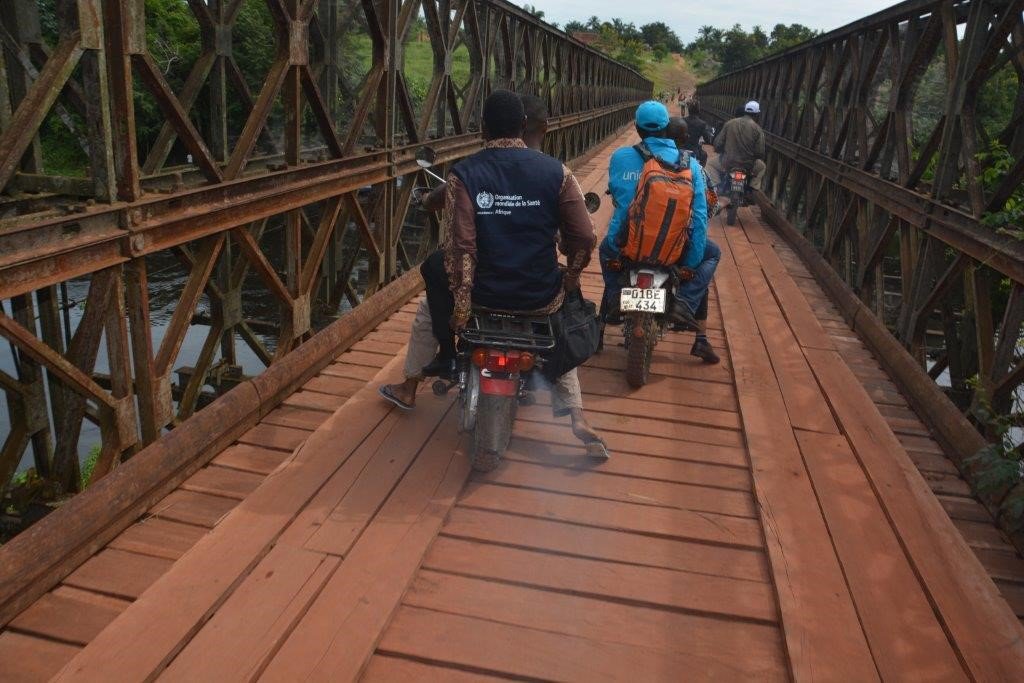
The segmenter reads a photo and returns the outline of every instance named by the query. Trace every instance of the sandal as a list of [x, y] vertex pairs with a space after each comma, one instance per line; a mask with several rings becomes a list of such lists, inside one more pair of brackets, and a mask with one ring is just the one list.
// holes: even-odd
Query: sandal
[[392, 385], [386, 384], [379, 387], [378, 392], [384, 399], [390, 402], [400, 409], [407, 411], [413, 410], [414, 406], [411, 404], [405, 402], [395, 396], [392, 391]]
[[584, 444], [587, 456], [590, 457], [601, 460], [606, 460], [610, 459], [610, 453], [604, 441], [598, 437], [598, 438], [587, 441], [584, 441]]

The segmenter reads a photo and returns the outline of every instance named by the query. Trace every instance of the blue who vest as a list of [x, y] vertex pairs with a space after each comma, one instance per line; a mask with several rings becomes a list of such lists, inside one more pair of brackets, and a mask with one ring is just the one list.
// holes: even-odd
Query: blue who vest
[[556, 252], [556, 236], [560, 225], [559, 200], [563, 178], [563, 168], [560, 161], [537, 151], [523, 148], [492, 148], [480, 151], [457, 164], [452, 170], [465, 187], [475, 210], [477, 262], [472, 299], [474, 304], [504, 310], [534, 310], [548, 305], [557, 295], [563, 283]]

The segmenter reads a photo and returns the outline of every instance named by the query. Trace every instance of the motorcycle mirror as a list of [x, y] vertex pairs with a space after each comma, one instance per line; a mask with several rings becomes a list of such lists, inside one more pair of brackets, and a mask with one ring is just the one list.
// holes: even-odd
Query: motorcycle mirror
[[586, 207], [589, 213], [595, 213], [600, 208], [601, 200], [597, 194], [593, 192], [586, 192], [584, 198]]
[[416, 154], [416, 163], [426, 174], [443, 183], [446, 180], [436, 173], [430, 170], [433, 165], [436, 158], [436, 153], [434, 149], [428, 146], [424, 146], [419, 149]]
[[432, 167], [436, 158], [436, 153], [434, 149], [428, 146], [424, 146], [419, 149], [416, 154], [416, 162], [421, 168], [426, 169]]

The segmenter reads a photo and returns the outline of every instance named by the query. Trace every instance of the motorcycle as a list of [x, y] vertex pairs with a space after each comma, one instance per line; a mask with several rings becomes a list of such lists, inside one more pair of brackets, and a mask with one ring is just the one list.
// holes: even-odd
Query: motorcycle
[[[465, 328], [458, 335], [459, 343], [454, 377], [434, 380], [431, 389], [436, 396], [442, 397], [458, 387], [459, 418], [458, 423], [460, 432], [471, 434], [471, 466], [475, 471], [488, 472], [497, 468], [509, 443], [518, 406], [534, 403], [533, 391], [547, 354], [556, 347], [555, 328], [550, 316], [538, 316], [512, 312], [474, 308]], [[593, 214], [600, 206], [600, 198], [592, 192], [584, 195], [587, 210]], [[428, 153], [416, 160], [425, 171], [433, 160]]]
[[727, 212], [726, 221], [729, 226], [736, 226], [738, 208], [742, 205], [747, 195], [748, 189], [748, 174], [742, 167], [734, 167], [729, 171], [727, 183], [728, 190], [729, 204], [726, 210]]
[[[674, 269], [665, 266], [645, 264], [625, 264], [613, 262], [610, 267], [622, 270], [621, 282], [625, 285], [620, 292], [620, 310], [622, 314], [622, 331], [627, 354], [626, 379], [630, 386], [636, 388], [644, 386], [648, 381], [653, 350], [663, 335], [668, 322], [666, 314], [674, 299], [674, 292], [678, 285], [678, 276]], [[601, 335], [603, 348], [603, 337], [606, 316], [602, 316]]]
[[444, 397], [455, 385], [459, 391], [459, 431], [472, 434], [471, 465], [475, 471], [490, 472], [498, 466], [509, 442], [518, 406], [532, 404], [534, 379], [544, 363], [543, 354], [554, 349], [556, 341], [550, 316], [529, 316], [492, 310], [474, 309], [466, 327], [459, 335], [460, 347], [457, 359], [457, 376], [452, 383], [439, 378], [432, 385], [433, 394]]

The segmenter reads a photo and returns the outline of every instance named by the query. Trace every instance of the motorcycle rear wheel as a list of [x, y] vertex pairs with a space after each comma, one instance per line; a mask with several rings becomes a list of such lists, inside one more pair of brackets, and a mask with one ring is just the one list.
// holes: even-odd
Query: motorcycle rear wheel
[[726, 210], [727, 214], [726, 221], [728, 226], [735, 226], [737, 221], [737, 213], [739, 198], [737, 197], [731, 197], [730, 202]]
[[[639, 314], [634, 320], [634, 324], [629, 326], [627, 332], [630, 342], [627, 349], [626, 381], [632, 388], [640, 388], [646, 384], [649, 376], [651, 358], [656, 339], [654, 319], [653, 315], [649, 313]], [[641, 326], [643, 333], [643, 338], [632, 337], [636, 326]]]
[[508, 446], [516, 410], [517, 399], [513, 397], [480, 394], [471, 447], [471, 468], [479, 472], [490, 472], [497, 468], [501, 461], [501, 457]]

